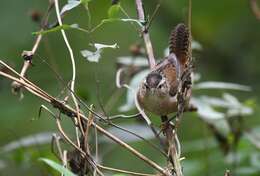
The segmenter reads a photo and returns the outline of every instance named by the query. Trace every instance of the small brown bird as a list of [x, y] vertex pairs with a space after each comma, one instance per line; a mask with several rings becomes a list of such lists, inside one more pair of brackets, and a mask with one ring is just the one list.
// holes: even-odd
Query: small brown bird
[[[170, 43], [169, 50], [170, 48], [169, 56], [165, 57], [163, 61], [159, 62], [151, 71], [140, 84], [137, 94], [137, 101], [141, 108], [157, 115], [164, 116], [177, 111], [177, 94], [181, 76], [187, 66], [187, 63], [190, 57], [190, 33], [187, 27], [183, 24], [178, 24], [171, 34], [170, 39]], [[185, 98], [188, 105], [189, 98], [191, 95], [191, 90], [189, 90]]]

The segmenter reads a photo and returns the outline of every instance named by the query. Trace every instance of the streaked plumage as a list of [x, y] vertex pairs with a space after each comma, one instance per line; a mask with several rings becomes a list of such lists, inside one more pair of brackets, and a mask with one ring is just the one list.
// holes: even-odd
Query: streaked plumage
[[[179, 84], [179, 80], [182, 73], [190, 56], [190, 32], [184, 24], [178, 24], [171, 34], [170, 39], [169, 45], [170, 51], [169, 56], [165, 57], [163, 61], [159, 62], [151, 71], [146, 77], [140, 85], [139, 89], [137, 93], [137, 99], [141, 107], [145, 110], [149, 111], [158, 115], [166, 115], [177, 111], [177, 93]], [[188, 94], [191, 95], [191, 90]]]

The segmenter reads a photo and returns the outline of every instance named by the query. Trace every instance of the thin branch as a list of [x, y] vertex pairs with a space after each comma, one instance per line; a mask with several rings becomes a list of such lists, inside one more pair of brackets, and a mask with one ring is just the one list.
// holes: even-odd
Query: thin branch
[[[52, 151], [56, 156], [58, 159], [62, 160], [62, 150], [60, 144], [60, 136], [56, 134], [53, 134], [52, 137]], [[54, 144], [56, 144], [58, 152], [58, 154], [55, 153]]]
[[[85, 150], [89, 155], [90, 153], [88, 141], [89, 131], [91, 125], [93, 121], [93, 116], [92, 112], [89, 112], [88, 118], [88, 122], [86, 128], [84, 136], [84, 142]], [[91, 108], [93, 107], [92, 105]]]
[[[24, 59], [23, 67], [22, 68], [20, 74], [23, 77], [25, 77], [27, 71], [32, 64], [32, 60], [42, 40], [42, 34], [38, 35], [33, 46], [31, 51], [24, 51], [22, 52], [22, 56]], [[48, 22], [51, 10], [53, 7], [53, 3], [51, 0], [47, 9], [43, 19], [42, 18], [41, 27], [41, 32], [48, 24]], [[12, 88], [14, 93], [16, 93], [20, 91], [21, 85], [17, 82], [13, 81], [15, 82], [12, 82]]]
[[[74, 92], [75, 88], [76, 70], [74, 54], [72, 49], [69, 43], [68, 39], [64, 30], [62, 29], [61, 28], [61, 32], [66, 45], [68, 50], [70, 54], [71, 61], [72, 67], [72, 74], [71, 85], [70, 89]], [[71, 92], [71, 96], [75, 105], [77, 112], [77, 121], [79, 125], [81, 132], [81, 134], [84, 134], [84, 132], [81, 121], [79, 114], [80, 113], [79, 106], [77, 102], [77, 100], [74, 94], [72, 93]], [[59, 7], [58, 0], [54, 0], [55, 4], [55, 8], [58, 21], [59, 25], [62, 26], [63, 24], [61, 19]], [[77, 126], [76, 128], [76, 134], [77, 132]], [[79, 137], [77, 137], [78, 141], [79, 141]], [[77, 143], [81, 144], [79, 142]]]
[[161, 6], [162, 0], [159, 0], [152, 15], [151, 14], [151, 18], [150, 18], [148, 23], [147, 26], [147, 30], [150, 28], [151, 24], [155, 18], [158, 13]]
[[[111, 120], [110, 118], [110, 117], [103, 118], [103, 117], [94, 111], [83, 101], [71, 90], [69, 88], [66, 84], [65, 86], [65, 81], [63, 79], [56, 71], [52, 69], [46, 61], [40, 58], [43, 62], [47, 64], [52, 71], [56, 76], [59, 81], [61, 81], [61, 82], [70, 92], [74, 94], [78, 101], [85, 107], [86, 107], [88, 111], [94, 113], [92, 114], [99, 118], [103, 121], [107, 123], [107, 124], [117, 128], [130, 134], [136, 136], [136, 137], [141, 139], [152, 147], [157, 150], [165, 156], [167, 156], [160, 148], [148, 140], [147, 140], [139, 135], [128, 130], [113, 123], [112, 124], [113, 117], [113, 115]], [[123, 86], [128, 87], [130, 87], [126, 84], [123, 84]], [[119, 118], [120, 118], [120, 115], [117, 115], [114, 117]], [[123, 118], [128, 116], [122, 115], [122, 119]], [[118, 86], [120, 86], [120, 84], [121, 83], [117, 83], [115, 84], [119, 84]], [[119, 81], [121, 80], [117, 80], [117, 82], [121, 82]], [[18, 76], [20, 75], [17, 72]], [[130, 90], [132, 90], [131, 87]], [[118, 76], [118, 71], [117, 74]], [[0, 62], [1, 64], [1, 60]], [[119, 75], [118, 77], [120, 77]], [[107, 120], [108, 119], [110, 120]]]
[[149, 34], [148, 30], [147, 29], [144, 11], [143, 6], [142, 0], [135, 0], [136, 4], [136, 7], [138, 15], [139, 20], [143, 25], [142, 29], [142, 33], [147, 52], [149, 65], [152, 70], [156, 64], [153, 49]]
[[[95, 155], [97, 163], [99, 163], [99, 157], [98, 152], [99, 154], [98, 145], [98, 133], [96, 127], [94, 127], [95, 137]], [[94, 172], [94, 176], [96, 175], [96, 169]]]
[[[65, 149], [63, 152], [62, 163], [63, 161], [63, 167], [66, 168], [67, 168], [68, 161], [67, 158], [67, 152]], [[63, 176], [64, 176], [63, 172], [62, 175]]]
[[[145, 156], [129, 145], [118, 138], [101, 127], [95, 123], [93, 122], [91, 125], [97, 129], [100, 132], [109, 138], [123, 147], [143, 161], [161, 173], [165, 175], [168, 175], [163, 168], [156, 163]], [[47, 96], [52, 98], [48, 98], [44, 97], [43, 99], [49, 103], [56, 106], [53, 107], [60, 109], [59, 110], [67, 115], [75, 114], [78, 112], [77, 111], [68, 105], [61, 102], [49, 95], [50, 96]], [[12, 79], [13, 79], [12, 76], [4, 74], [0, 70], [0, 74], [7, 78]], [[28, 86], [28, 84], [23, 81], [20, 81], [20, 80], [16, 78], [17, 81], [24, 86]], [[79, 112], [80, 118], [81, 118], [87, 121], [88, 121], [88, 118], [82, 114], [80, 113]], [[71, 141], [70, 141], [72, 145], [80, 151], [84, 153], [82, 150]], [[61, 129], [62, 129], [60, 125], [59, 119], [58, 121], [57, 119], [57, 124], [60, 130]], [[34, 86], [34, 89], [41, 89], [36, 86]], [[34, 91], [29, 88], [27, 89], [33, 93]], [[43, 97], [38, 96], [41, 98]], [[29, 85], [30, 87], [31, 85], [31, 84]], [[46, 91], [45, 94], [47, 94]]]
[[99, 166], [99, 168], [104, 170], [116, 172], [121, 173], [133, 175], [138, 176], [155, 176], [157, 175], [149, 174], [141, 173], [129, 171], [118, 169], [113, 168], [100, 165], [97, 165], [98, 168]]
[[182, 168], [180, 162], [180, 157], [178, 153], [178, 143], [176, 146], [176, 141], [177, 135], [174, 129], [173, 130], [173, 125], [169, 122], [167, 116], [162, 116], [161, 119], [165, 126], [163, 131], [166, 136], [168, 144], [168, 150], [170, 158], [171, 163], [172, 162], [176, 176], [182, 176]]

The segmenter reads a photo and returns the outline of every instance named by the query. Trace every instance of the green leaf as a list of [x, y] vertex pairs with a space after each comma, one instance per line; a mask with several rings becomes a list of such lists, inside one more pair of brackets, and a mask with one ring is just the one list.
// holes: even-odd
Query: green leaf
[[64, 14], [65, 12], [69, 11], [74, 8], [81, 4], [81, 1], [75, 0], [68, 0], [68, 3], [64, 5], [60, 13], [60, 14]]
[[120, 10], [120, 4], [116, 4], [114, 5], [113, 5], [109, 8], [108, 12], [108, 16], [110, 19], [113, 18], [111, 19], [118, 18], [118, 14]]
[[44, 158], [40, 158], [39, 160], [44, 162], [51, 167], [59, 172], [65, 176], [76, 176], [76, 175], [66, 168], [59, 164], [51, 160]]
[[137, 23], [141, 28], [142, 26], [142, 24], [139, 20], [135, 19], [118, 19], [114, 18], [112, 19], [106, 19], [102, 20], [103, 23], [112, 22], [118, 21], [121, 22], [133, 22]]
[[88, 31], [82, 28], [80, 28], [78, 24], [73, 24], [69, 25], [67, 24], [63, 24], [63, 25], [52, 28], [48, 30], [44, 30], [31, 33], [34, 35], [38, 35], [40, 34], [42, 35], [50, 33], [59, 31], [63, 29], [64, 30], [74, 29], [82, 31], [88, 33]]
[[104, 19], [100, 22], [102, 23], [100, 23], [91, 30], [90, 32], [93, 32], [102, 26], [106, 23], [115, 22], [117, 21], [122, 22], [133, 22], [137, 23], [141, 28], [142, 26], [142, 24], [139, 20], [135, 19], [123, 19], [115, 18], [112, 18], [108, 19]]

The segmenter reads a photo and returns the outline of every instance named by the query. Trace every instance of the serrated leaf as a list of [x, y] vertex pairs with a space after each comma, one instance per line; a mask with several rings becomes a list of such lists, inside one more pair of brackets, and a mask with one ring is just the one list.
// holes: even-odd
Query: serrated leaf
[[118, 18], [118, 14], [120, 10], [120, 4], [116, 4], [114, 5], [113, 5], [109, 8], [108, 13], [108, 18]]
[[61, 15], [68, 11], [69, 11], [74, 8], [80, 5], [81, 3], [81, 1], [75, 0], [68, 0], [67, 4], [64, 5], [60, 13]]
[[77, 175], [73, 173], [69, 170], [58, 163], [48, 159], [44, 158], [41, 158], [38, 160], [42, 161], [57, 171], [65, 176], [75, 176]]
[[202, 82], [194, 85], [193, 88], [196, 89], [227, 89], [234, 90], [247, 91], [251, 91], [251, 88], [248, 86], [233, 83], [221, 82], [207, 81], [209, 82]]

